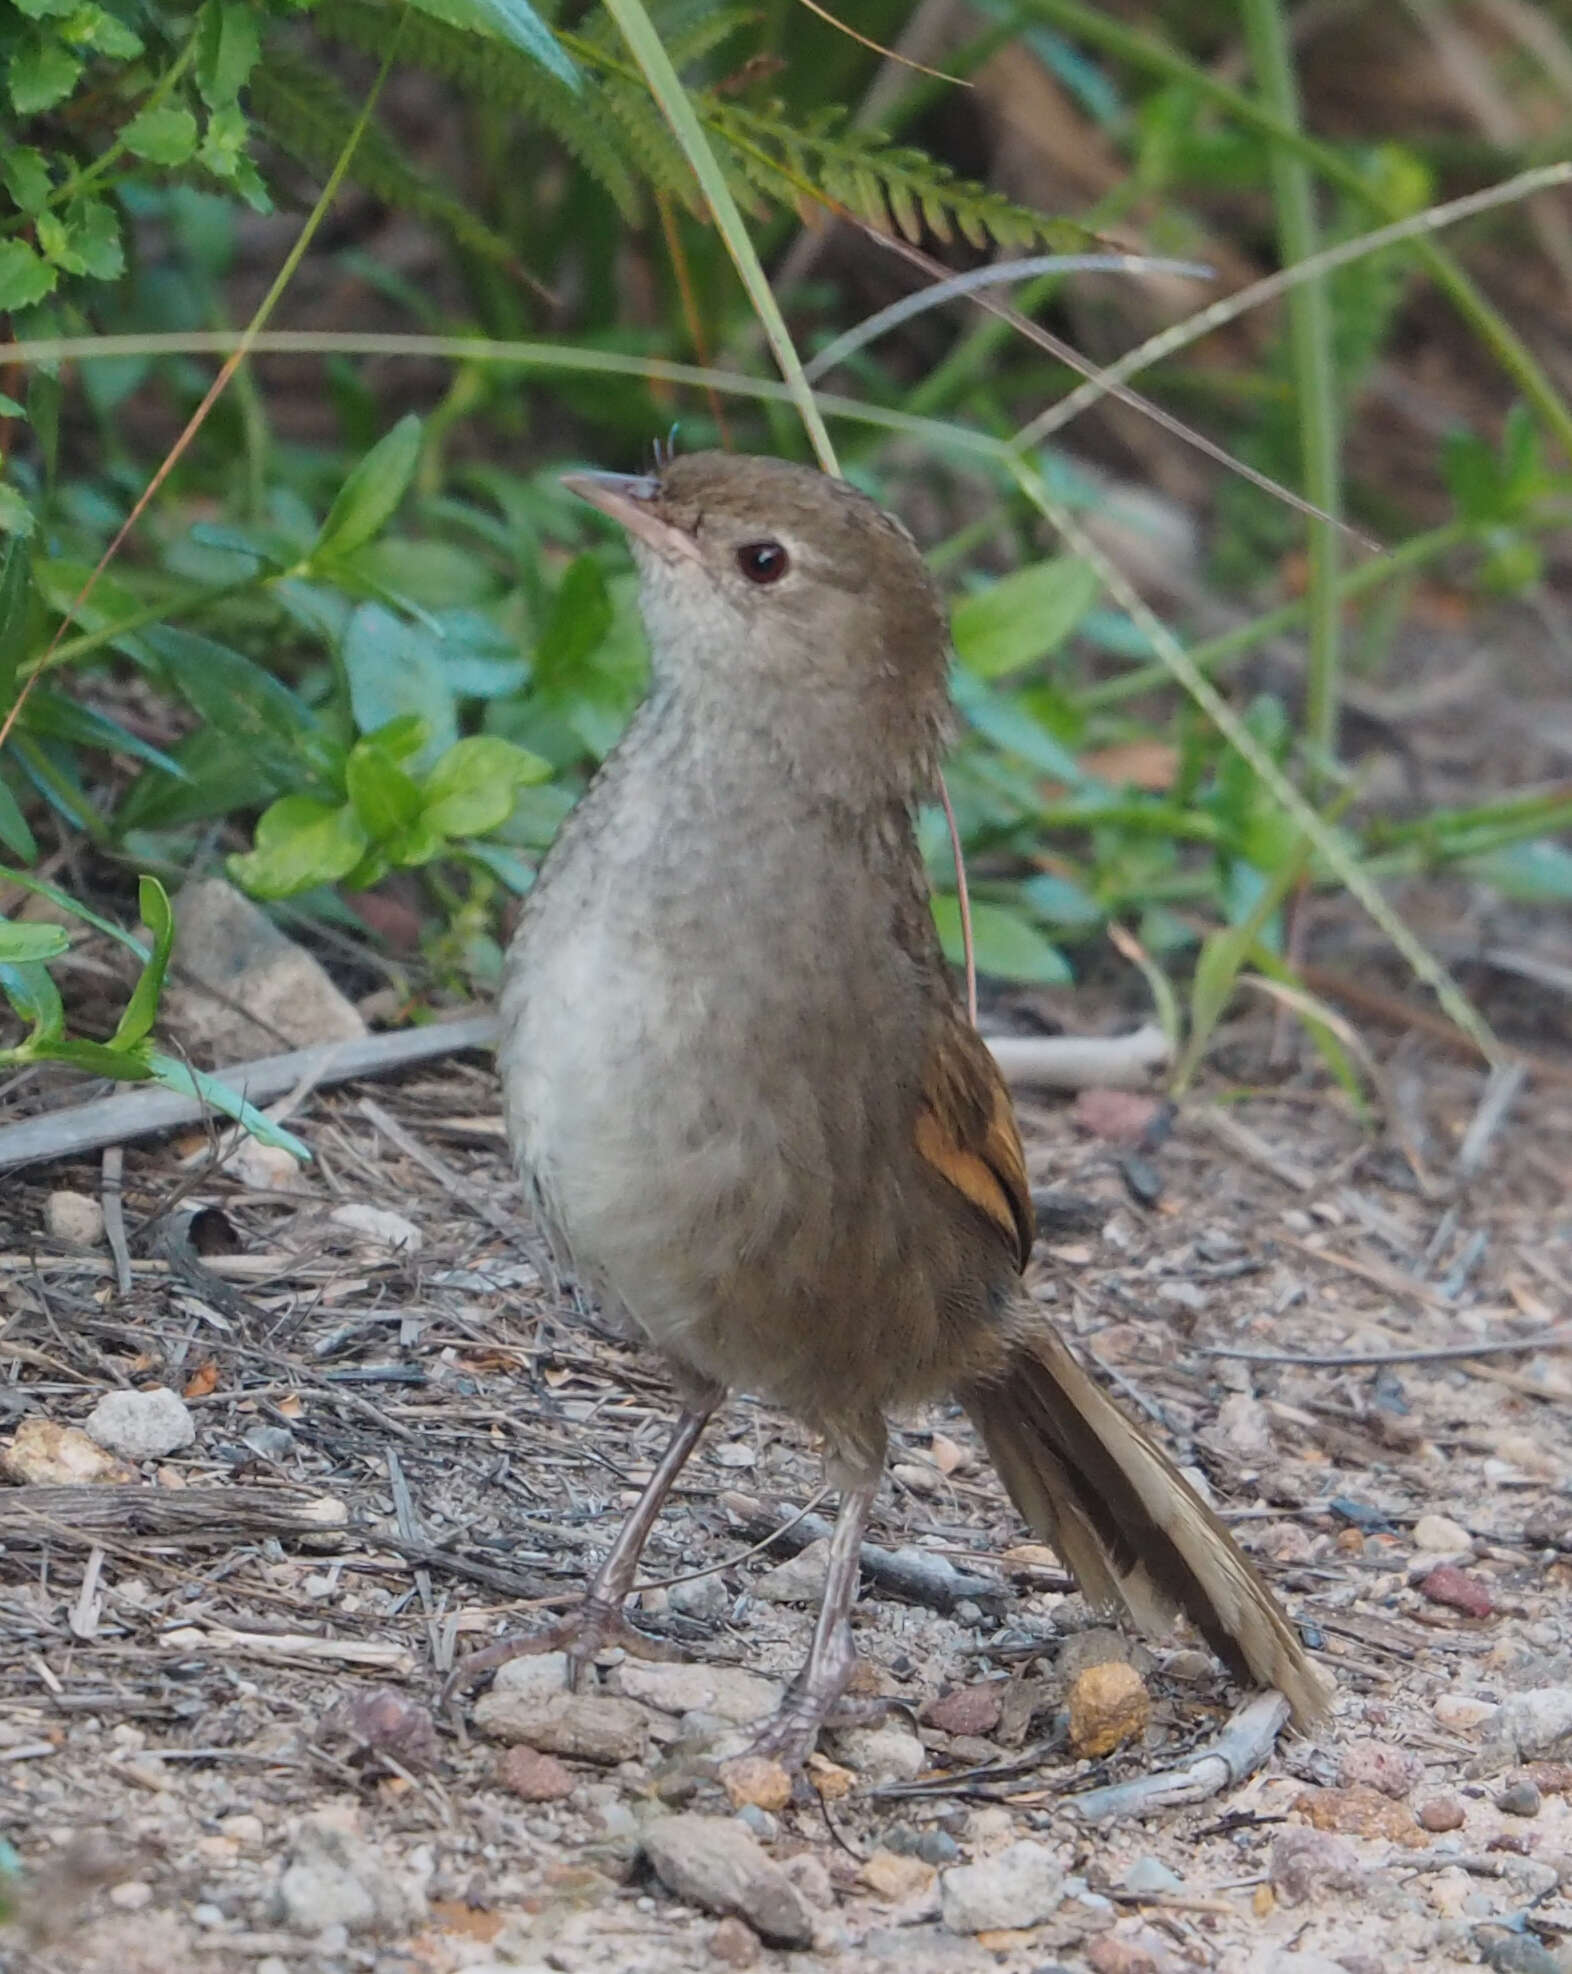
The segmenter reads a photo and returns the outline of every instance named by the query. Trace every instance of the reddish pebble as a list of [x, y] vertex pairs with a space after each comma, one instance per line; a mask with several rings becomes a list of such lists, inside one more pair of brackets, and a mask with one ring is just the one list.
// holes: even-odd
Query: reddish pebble
[[1445, 1833], [1461, 1828], [1466, 1818], [1463, 1804], [1455, 1796], [1442, 1795], [1425, 1801], [1417, 1810], [1418, 1821], [1424, 1830], [1431, 1833]]
[[1493, 1603], [1489, 1588], [1477, 1577], [1452, 1564], [1442, 1563], [1432, 1570], [1421, 1580], [1419, 1587], [1423, 1595], [1430, 1600], [1457, 1610], [1470, 1617], [1483, 1618], [1492, 1615]]
[[1106, 1142], [1131, 1147], [1139, 1146], [1162, 1113], [1164, 1106], [1160, 1100], [1144, 1094], [1108, 1088], [1092, 1088], [1081, 1091], [1074, 1106], [1074, 1121], [1083, 1129]]
[[566, 1765], [555, 1757], [524, 1745], [511, 1747], [499, 1763], [498, 1772], [501, 1783], [522, 1800], [536, 1802], [559, 1800], [571, 1794], [576, 1786], [576, 1778]]
[[1000, 1681], [957, 1689], [929, 1703], [922, 1711], [921, 1717], [925, 1724], [951, 1734], [975, 1736], [987, 1736], [997, 1725], [1001, 1716], [1003, 1685]]

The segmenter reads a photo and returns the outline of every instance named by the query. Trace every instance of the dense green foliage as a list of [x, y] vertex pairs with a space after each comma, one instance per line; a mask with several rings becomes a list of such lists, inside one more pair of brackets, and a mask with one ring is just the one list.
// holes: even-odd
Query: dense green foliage
[[[689, 164], [608, 12], [504, 0], [307, 0], [303, 3], [22, 0], [0, 15], [0, 305], [20, 341], [129, 336], [113, 356], [9, 363], [0, 404], [0, 718], [21, 703], [0, 753], [0, 844], [25, 874], [57, 843], [85, 835], [113, 867], [175, 877], [200, 857], [263, 898], [344, 922], [347, 901], [401, 871], [421, 874], [427, 983], [494, 982], [499, 902], [527, 888], [538, 853], [642, 690], [643, 655], [624, 547], [556, 484], [572, 456], [629, 464], [679, 415], [685, 442], [804, 452], [786, 412], [671, 384], [662, 362], [757, 370], [752, 321]], [[837, 379], [867, 410], [837, 427], [844, 471], [900, 505], [915, 457], [955, 530], [933, 549], [953, 589], [962, 737], [950, 786], [973, 868], [979, 967], [1005, 980], [1064, 981], [1110, 921], [1129, 926], [1161, 967], [1211, 934], [1193, 1008], [1202, 1029], [1241, 964], [1275, 962], [1284, 898], [1332, 874], [1245, 759], [1162, 683], [1149, 627], [1113, 602], [1084, 558], [1050, 553], [1000, 445], [1073, 378], [1003, 324], [946, 311], [856, 354]], [[666, 2], [651, 13], [713, 151], [764, 246], [784, 251], [805, 212], [830, 206], [936, 254], [1081, 246], [1102, 227], [1190, 254], [1218, 200], [1257, 242], [1277, 231], [1271, 161], [1291, 153], [1324, 179], [1323, 246], [1422, 208], [1455, 175], [1441, 145], [1380, 129], [1330, 146], [1301, 141], [1273, 107], [1214, 83], [1202, 58], [1058, 0], [990, 0], [977, 39], [945, 57], [963, 75], [1001, 48], [1042, 63], [1128, 168], [1123, 183], [1084, 213], [1041, 215], [955, 168], [942, 153], [949, 84], [909, 73], [878, 129], [849, 116], [879, 58], [798, 11]], [[1420, 532], [1387, 487], [1347, 487], [1348, 506], [1399, 546], [1284, 603], [1277, 577], [1304, 521], [1241, 480], [1222, 483], [1211, 567], [1258, 615], [1194, 655], [1220, 673], [1268, 635], [1311, 621], [1324, 648], [1349, 597], [1370, 600], [1359, 645], [1374, 670], [1416, 573], [1442, 563], [1490, 592], [1530, 593], [1543, 578], [1540, 542], [1569, 512], [1562, 411], [1482, 303], [1468, 323], [1523, 396], [1499, 439], [1459, 429], [1436, 447], [1434, 482], [1453, 512]], [[340, 350], [319, 359], [335, 437], [285, 438], [262, 371], [242, 368], [102, 579], [90, 575], [212, 377], [207, 363], [146, 340], [231, 326], [254, 215], [309, 203], [345, 154], [348, 181], [431, 229], [436, 278], [412, 282], [352, 245], [310, 247], [417, 330], [455, 338], [446, 388], [413, 411]], [[1362, 810], [1351, 770], [1301, 745], [1296, 713], [1263, 696], [1245, 714], [1257, 747], [1313, 791], [1346, 849], [1379, 876], [1458, 863], [1532, 898], [1570, 895], [1566, 796], [1532, 791], [1473, 810], [1388, 818]], [[1307, 436], [1304, 344], [1274, 330], [1248, 371], [1167, 362], [1150, 388], [1273, 479], [1300, 485]], [[46, 968], [65, 940], [52, 926], [0, 922], [0, 985], [28, 1032], [9, 1060], [52, 1056], [104, 1074], [166, 1074], [146, 1042], [171, 935], [163, 889], [145, 879], [140, 908], [153, 938], [137, 995], [108, 1043], [72, 1042]], [[1343, 425], [1432, 277], [1467, 311], [1466, 278], [1427, 241], [1355, 259], [1329, 280], [1331, 419]], [[859, 305], [828, 271], [784, 300], [805, 348], [841, 330]], [[380, 64], [452, 119], [451, 143], [418, 146], [388, 93], [355, 139]], [[1073, 512], [1098, 493], [1058, 449], [1029, 448], [1021, 460]], [[957, 951], [958, 915], [939, 823], [930, 834], [941, 930]], [[910, 10], [885, 0], [857, 24], [890, 40]], [[1229, 10], [1192, 9], [1206, 46]], [[482, 339], [534, 336], [506, 361]]]

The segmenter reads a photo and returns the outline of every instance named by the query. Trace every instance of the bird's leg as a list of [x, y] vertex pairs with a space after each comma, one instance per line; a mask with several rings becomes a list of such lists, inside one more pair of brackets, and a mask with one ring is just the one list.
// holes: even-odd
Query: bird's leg
[[834, 1709], [853, 1673], [857, 1656], [849, 1617], [859, 1582], [862, 1541], [880, 1481], [877, 1470], [870, 1478], [845, 1488], [831, 1540], [826, 1583], [808, 1659], [790, 1685], [780, 1707], [753, 1742], [753, 1752], [776, 1757], [788, 1768], [799, 1768], [813, 1750], [820, 1730]]
[[671, 1439], [589, 1585], [577, 1611], [542, 1633], [520, 1638], [506, 1638], [463, 1659], [449, 1684], [468, 1683], [476, 1674], [491, 1671], [514, 1658], [560, 1650], [567, 1654], [570, 1686], [578, 1689], [595, 1654], [615, 1643], [637, 1656], [656, 1659], [667, 1655], [663, 1647], [633, 1627], [623, 1615], [623, 1605], [634, 1584], [639, 1559], [661, 1509], [723, 1394], [709, 1391], [682, 1411]]

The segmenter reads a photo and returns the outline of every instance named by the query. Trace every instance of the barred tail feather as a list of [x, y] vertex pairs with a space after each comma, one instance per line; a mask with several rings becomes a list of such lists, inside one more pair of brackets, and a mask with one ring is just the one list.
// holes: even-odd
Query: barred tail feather
[[1217, 1517], [1148, 1434], [1128, 1417], [1082, 1369], [1058, 1335], [1046, 1330], [1021, 1340], [1003, 1375], [957, 1393], [980, 1432], [1012, 1500], [1035, 1533], [1057, 1549], [1093, 1607], [1124, 1614], [1147, 1635], [1161, 1634], [1177, 1610], [1185, 1613], [1237, 1677], [1283, 1692], [1300, 1727], [1311, 1727], [1327, 1710], [1332, 1686], [1314, 1663], [1273, 1595]]

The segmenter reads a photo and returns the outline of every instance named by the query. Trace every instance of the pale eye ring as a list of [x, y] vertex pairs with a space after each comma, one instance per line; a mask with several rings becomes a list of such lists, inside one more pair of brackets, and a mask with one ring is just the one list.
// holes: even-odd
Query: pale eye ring
[[787, 573], [790, 563], [788, 552], [780, 542], [770, 539], [745, 543], [736, 550], [736, 559], [739, 570], [751, 582], [761, 587], [776, 583]]

